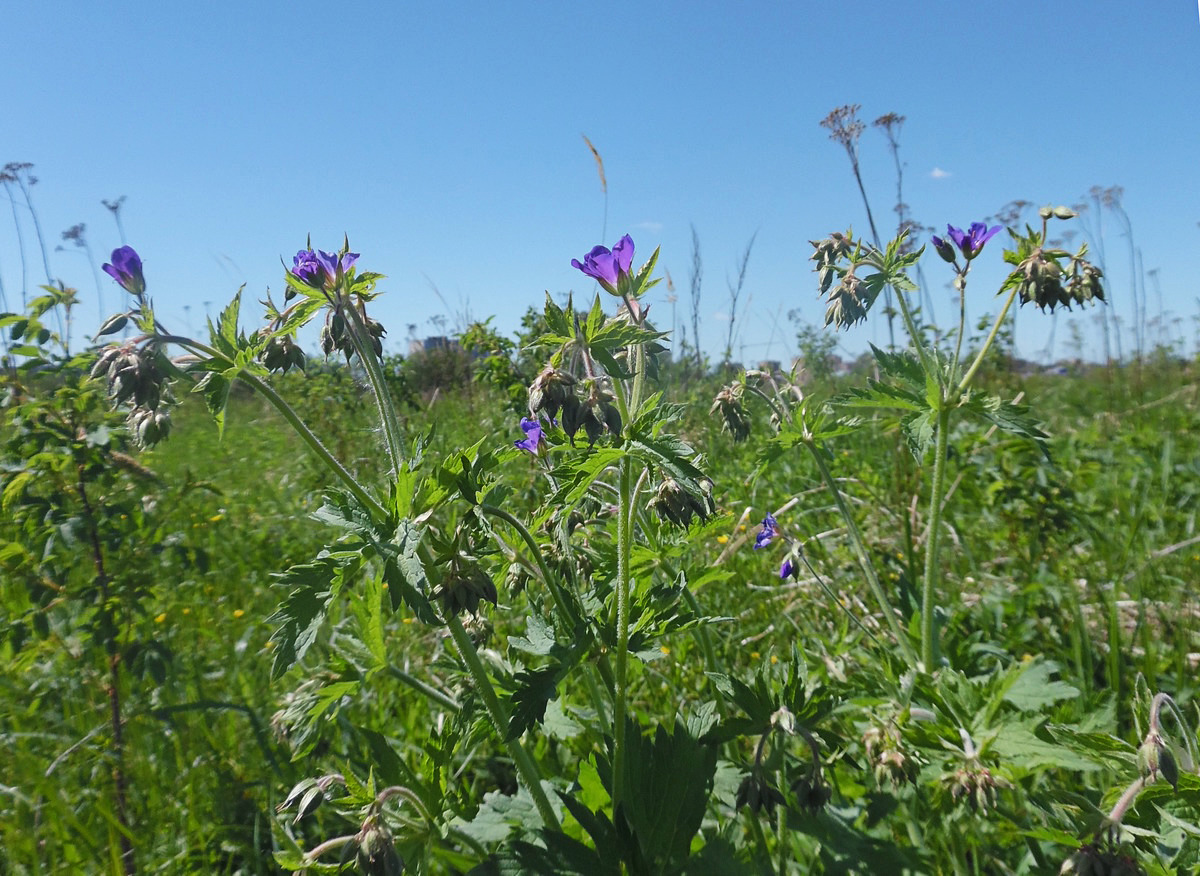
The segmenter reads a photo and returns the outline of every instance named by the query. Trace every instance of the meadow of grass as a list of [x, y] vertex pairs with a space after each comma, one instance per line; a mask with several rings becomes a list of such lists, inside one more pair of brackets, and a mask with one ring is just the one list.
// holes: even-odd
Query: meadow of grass
[[[846, 544], [844, 525], [810, 457], [796, 453], [762, 464], [760, 440], [734, 444], [708, 411], [721, 380], [668, 367], [664, 382], [670, 399], [685, 405], [679, 433], [707, 458], [716, 513], [668, 556], [633, 555], [640, 575], [688, 579], [700, 614], [721, 620], [667, 634], [630, 666], [633, 715], [682, 715], [712, 697], [706, 670], [745, 680], [798, 661], [811, 691], [837, 692], [826, 707], [820, 780], [830, 799], [810, 809], [746, 804], [742, 782], [754, 741], [725, 740], [702, 824], [710, 852], [699, 872], [773, 872], [786, 859], [800, 872], [1049, 872], [1073, 850], [1052, 844], [1087, 840], [1090, 809], [1110, 805], [1131, 776], [1131, 757], [1145, 729], [1147, 692], [1166, 691], [1192, 717], [1200, 624], [1194, 590], [1199, 563], [1200, 411], [1194, 364], [1176, 361], [1025, 378], [996, 369], [986, 382], [1034, 405], [1049, 436], [1047, 455], [1028, 441], [964, 425], [951, 434], [945, 578], [953, 587], [941, 597], [942, 652], [966, 687], [934, 696], [928, 680], [878, 666], [887, 630]], [[292, 786], [310, 776], [351, 771], [380, 782], [425, 781], [450, 801], [432, 823], [398, 842], [418, 872], [465, 872], [515, 829], [499, 801], [518, 790], [507, 752], [467, 708], [470, 687], [444, 634], [403, 612], [384, 617], [376, 640], [383, 659], [366, 658], [360, 626], [370, 586], [334, 603], [305, 660], [274, 683], [270, 616], [283, 596], [274, 576], [331, 544], [328, 525], [312, 518], [332, 482], [274, 410], [250, 393], [233, 392], [220, 438], [198, 396], [188, 396], [175, 414], [172, 438], [137, 458], [144, 470], [112, 488], [131, 495], [144, 518], [113, 555], [146, 571], [125, 638], [153, 644], [155, 656], [121, 674], [127, 811], [124, 825], [114, 817], [108, 665], [69, 601], [30, 602], [12, 574], [6, 584], [0, 730], [6, 753], [0, 779], [0, 873], [122, 872], [119, 834], [127, 829], [139, 872], [277, 873], [276, 852], [359, 828], [329, 806], [295, 822], [274, 812]], [[891, 425], [830, 440], [829, 461], [887, 589], [910, 619], [917, 608], [926, 478]], [[385, 449], [360, 379], [337, 368], [279, 381], [315, 431], [352, 469], [373, 464]], [[505, 392], [479, 384], [451, 387], [405, 417], [409, 439], [433, 430], [427, 458], [446, 459], [474, 443], [498, 451], [522, 436]], [[500, 553], [488, 560], [500, 597], [470, 630], [501, 678], [542, 604]], [[1126, 819], [1154, 837], [1159, 850], [1140, 859], [1151, 872], [1183, 872], [1199, 850], [1192, 827], [1200, 784], [1193, 776]], [[593, 802], [604, 795], [586, 780], [595, 744], [580, 730], [593, 704], [574, 686], [549, 705], [534, 751]], [[972, 806], [958, 805], [962, 769], [945, 739], [924, 732], [910, 717], [922, 697], [944, 703], [984, 746], [996, 786], [965, 785]], [[811, 568], [780, 581], [778, 553], [766, 558], [750, 547], [768, 510], [800, 541]], [[535, 508], [538, 478], [522, 455], [501, 463], [513, 510]], [[6, 567], [13, 574], [23, 526], [5, 514]], [[805, 387], [811, 398], [829, 397], [860, 378], [846, 375]], [[1057, 696], [1040, 697], [1011, 674], [1028, 665]], [[602, 569], [612, 558], [592, 542], [581, 560]], [[12, 634], [39, 611], [46, 619], [40, 634]], [[770, 432], [766, 412], [752, 413], [753, 435]], [[1034, 706], [1013, 712], [1017, 686]]]

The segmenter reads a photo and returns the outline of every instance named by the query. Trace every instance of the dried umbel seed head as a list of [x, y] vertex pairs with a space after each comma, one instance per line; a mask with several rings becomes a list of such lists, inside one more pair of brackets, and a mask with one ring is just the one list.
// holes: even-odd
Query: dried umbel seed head
[[547, 365], [537, 376], [529, 388], [529, 407], [531, 414], [536, 414], [544, 411], [551, 419], [557, 418], [560, 410], [564, 407], [577, 402], [574, 389], [576, 381], [574, 377], [568, 373]]
[[757, 813], [765, 809], [768, 814], [773, 813], [777, 805], [784, 804], [785, 799], [782, 793], [776, 788], [762, 775], [755, 771], [746, 776], [740, 784], [736, 794], [735, 805], [738, 810], [748, 807], [752, 813]]
[[741, 442], [750, 436], [751, 424], [744, 406], [743, 396], [744, 386], [739, 382], [722, 388], [715, 397], [709, 413], [719, 413], [722, 420], [722, 428], [729, 433], [735, 442]]

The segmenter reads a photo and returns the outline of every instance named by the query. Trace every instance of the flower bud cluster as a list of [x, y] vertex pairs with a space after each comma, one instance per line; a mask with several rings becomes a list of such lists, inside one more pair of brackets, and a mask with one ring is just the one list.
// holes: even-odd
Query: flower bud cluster
[[872, 726], [863, 734], [863, 741], [868, 759], [871, 763], [876, 781], [880, 785], [887, 781], [895, 788], [915, 781], [919, 772], [920, 766], [915, 759], [905, 753], [899, 730], [893, 723], [882, 726]]
[[687, 490], [672, 477], [664, 476], [662, 481], [646, 506], [653, 509], [659, 517], [681, 527], [687, 527], [696, 516], [702, 521], [707, 519], [714, 512], [715, 508], [711, 495], [712, 483], [707, 481], [700, 481], [701, 495], [695, 495]]
[[129, 404], [131, 408], [127, 417], [127, 425], [136, 441], [143, 447], [151, 446], [168, 437], [170, 429], [169, 411], [159, 403], [170, 397], [167, 381], [167, 363], [156, 345], [147, 344], [139, 348], [131, 345], [109, 347], [103, 351], [91, 371], [91, 376], [97, 379], [106, 378], [109, 395], [115, 405]]
[[1152, 782], [1161, 777], [1174, 788], [1177, 787], [1179, 775], [1178, 764], [1169, 746], [1160, 734], [1152, 731], [1146, 737], [1138, 751], [1138, 760], [1139, 772], [1142, 778]]
[[719, 413], [722, 421], [722, 428], [729, 433], [735, 442], [745, 441], [749, 437], [751, 430], [751, 423], [745, 408], [743, 399], [744, 385], [739, 382], [722, 388], [715, 397], [710, 413]]
[[[1032, 302], [1044, 311], [1047, 307], [1052, 311], [1058, 306], [1065, 306], [1070, 310], [1072, 304], [1082, 304], [1096, 300], [1104, 301], [1105, 297], [1101, 283], [1102, 271], [1082, 257], [1082, 253], [1069, 257], [1065, 252], [1037, 247], [1028, 257], [1021, 261], [1011, 276], [1011, 280], [1017, 283], [1021, 304]], [[1059, 263], [1064, 256], [1069, 260], [1065, 268]]]
[[[320, 343], [323, 354], [328, 357], [336, 350], [344, 354], [348, 361], [356, 351], [345, 316], [340, 310], [333, 310], [327, 316], [320, 335]], [[362, 313], [362, 320], [368, 331], [371, 345], [377, 358], [382, 358], [383, 352], [382, 339], [386, 334], [386, 329], [377, 321]]]
[[832, 789], [825, 781], [820, 771], [814, 768], [792, 782], [791, 789], [801, 810], [810, 815], [815, 815], [827, 805], [832, 795]]
[[756, 814], [765, 809], [768, 814], [773, 813], [777, 805], [785, 804], [785, 799], [782, 793], [767, 780], [758, 770], [754, 770], [744, 778], [738, 788], [735, 799], [735, 807], [739, 810], [745, 807], [749, 808], [751, 812]]
[[810, 241], [815, 249], [809, 260], [816, 262], [819, 280], [819, 289], [821, 294], [826, 293], [832, 285], [832, 281], [839, 271], [837, 264], [840, 260], [850, 255], [854, 243], [849, 232], [845, 234], [834, 232], [829, 237], [819, 241]]
[[396, 849], [392, 835], [379, 817], [371, 816], [363, 823], [362, 828], [355, 838], [358, 844], [356, 862], [360, 872], [372, 876], [400, 876], [404, 870], [404, 862]]
[[575, 378], [567, 372], [547, 365], [536, 377], [529, 388], [529, 410], [535, 414], [543, 411], [552, 419], [556, 418], [563, 407], [578, 403], [574, 394]]
[[495, 585], [490, 576], [475, 564], [464, 561], [454, 561], [433, 594], [441, 601], [443, 611], [448, 615], [457, 615], [465, 611], [472, 615], [477, 615], [481, 599], [496, 605], [498, 598], [498, 593]]
[[1010, 786], [1006, 780], [995, 775], [987, 768], [980, 765], [976, 762], [968, 762], [959, 768], [942, 776], [941, 780], [944, 788], [949, 791], [952, 799], [956, 803], [964, 800], [974, 809], [986, 812], [997, 803], [997, 789]]
[[590, 378], [578, 382], [570, 373], [547, 365], [537, 376], [529, 388], [529, 408], [532, 416], [543, 412], [552, 420], [559, 418], [563, 429], [571, 440], [581, 428], [587, 436], [589, 444], [594, 444], [606, 431], [615, 436], [620, 434], [623, 424], [613, 393], [600, 379]]
[[294, 367], [301, 371], [305, 368], [306, 357], [303, 351], [290, 335], [277, 335], [268, 341], [261, 355], [261, 360], [264, 366], [270, 371], [279, 371], [286, 373], [290, 368]]

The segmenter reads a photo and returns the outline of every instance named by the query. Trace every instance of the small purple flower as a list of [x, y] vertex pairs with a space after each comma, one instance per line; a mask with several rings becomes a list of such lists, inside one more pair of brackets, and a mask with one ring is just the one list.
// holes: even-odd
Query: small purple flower
[[322, 251], [308, 249], [297, 252], [294, 258], [294, 265], [290, 272], [310, 287], [328, 289], [333, 288], [356, 261], [360, 254], [347, 252], [340, 256]]
[[519, 424], [526, 434], [526, 438], [520, 441], [514, 442], [515, 447], [525, 450], [536, 455], [539, 451], [542, 439], [542, 429], [540, 423], [537, 419], [523, 418]]
[[754, 549], [760, 549], [767, 546], [780, 534], [776, 519], [769, 511], [762, 522], [762, 528], [757, 534], [755, 540]]
[[611, 250], [603, 246], [595, 246], [584, 258], [582, 263], [576, 259], [571, 259], [572, 266], [600, 282], [605, 289], [616, 294], [620, 280], [629, 275], [634, 253], [634, 243], [627, 233]]
[[[968, 262], [980, 254], [985, 243], [1002, 229], [999, 225], [988, 228], [985, 223], [977, 222], [971, 224], [967, 231], [947, 225], [948, 236]], [[942, 258], [948, 261], [953, 261], [954, 254], [949, 241], [933, 235], [932, 243]]]
[[790, 577], [795, 569], [790, 555], [783, 560], [779, 570], [779, 575], [780, 579], [786, 579]]
[[123, 246], [111, 252], [112, 263], [105, 263], [101, 268], [114, 279], [128, 292], [135, 295], [141, 295], [145, 290], [145, 283], [142, 267], [142, 262], [136, 251], [131, 246]]

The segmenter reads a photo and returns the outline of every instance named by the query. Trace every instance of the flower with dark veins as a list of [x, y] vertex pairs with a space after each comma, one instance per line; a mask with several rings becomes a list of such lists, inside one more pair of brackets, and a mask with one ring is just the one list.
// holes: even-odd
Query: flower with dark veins
[[780, 534], [776, 519], [772, 514], [768, 512], [763, 520], [761, 529], [756, 535], [754, 547], [757, 550], [767, 546]]
[[333, 254], [318, 250], [305, 249], [297, 252], [291, 273], [308, 286], [319, 289], [333, 289], [358, 258], [360, 254], [348, 252], [340, 254]]
[[114, 279], [128, 292], [139, 297], [145, 290], [145, 283], [142, 267], [142, 262], [137, 252], [131, 246], [122, 246], [111, 253], [112, 262], [103, 264], [102, 269]]
[[[1002, 229], [999, 225], [988, 228], [986, 224], [981, 222], [974, 222], [966, 231], [947, 224], [948, 237], [962, 254], [965, 260], [970, 261], [979, 255], [985, 243]], [[942, 257], [948, 261], [953, 261], [953, 251], [949, 241], [933, 235], [932, 242], [935, 248]], [[952, 256], [947, 260], [947, 255]]]
[[582, 263], [577, 259], [572, 259], [571, 264], [586, 275], [595, 279], [608, 291], [613, 294], [619, 294], [618, 289], [621, 279], [629, 276], [634, 252], [634, 243], [630, 235], [625, 234], [611, 250], [601, 245], [595, 246], [584, 258]]
[[540, 423], [537, 419], [523, 418], [520, 423], [521, 428], [526, 434], [525, 439], [514, 442], [515, 447], [525, 450], [535, 455], [539, 452], [542, 440], [542, 429]]

